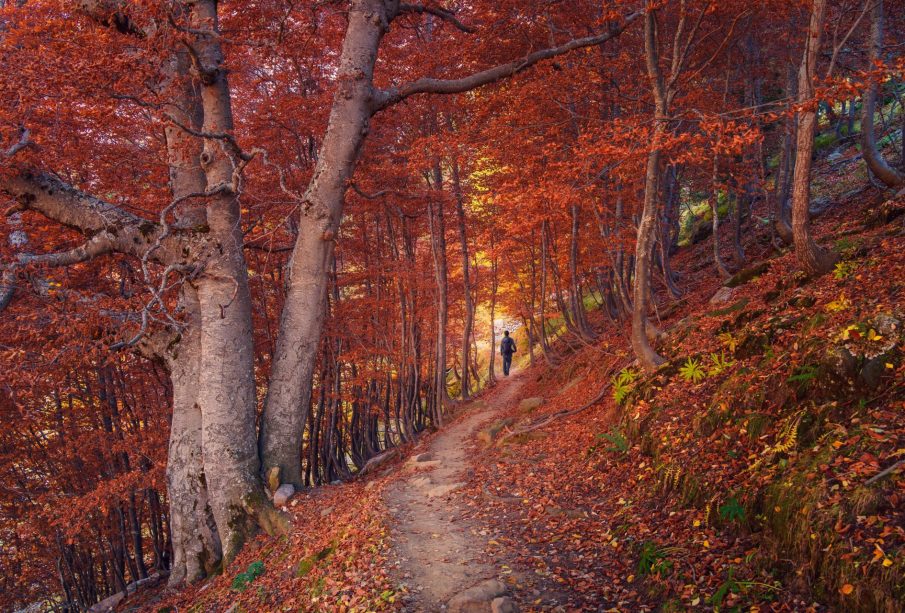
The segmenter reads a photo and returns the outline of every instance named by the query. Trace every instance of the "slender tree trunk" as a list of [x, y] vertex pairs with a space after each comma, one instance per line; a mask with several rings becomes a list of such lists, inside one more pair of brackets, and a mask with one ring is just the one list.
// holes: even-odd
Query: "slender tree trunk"
[[753, 197], [750, 190], [746, 189], [745, 197], [741, 199], [737, 193], [732, 194], [731, 200], [733, 215], [733, 243], [735, 259], [735, 263], [739, 268], [743, 268], [745, 264], [745, 253], [742, 244], [742, 231], [743, 221], [746, 214], [745, 207], [752, 201]]
[[588, 322], [585, 310], [578, 272], [579, 248], [579, 233], [580, 227], [579, 210], [575, 203], [570, 207], [571, 221], [569, 262], [570, 288], [570, 303], [576, 327], [581, 337], [587, 340], [592, 340], [595, 336]]
[[[792, 211], [792, 225], [796, 254], [803, 269], [809, 274], [823, 274], [831, 270], [836, 260], [835, 254], [819, 247], [813, 239], [810, 228], [809, 210], [812, 157], [817, 121], [816, 110], [806, 109], [799, 112], [797, 127], [797, 151], [793, 184]], [[814, 95], [814, 81], [826, 8], [826, 0], [813, 0], [811, 17], [798, 82], [800, 104], [810, 103]]]
[[[779, 167], [776, 175], [775, 194], [775, 216], [774, 227], [779, 237], [786, 244], [791, 246], [794, 242], [791, 225], [790, 204], [792, 182], [796, 157], [795, 145], [796, 141], [797, 120], [795, 116], [790, 116], [785, 121], [785, 127]], [[791, 62], [788, 67], [787, 84], [786, 89], [790, 97], [797, 97], [798, 87], [794, 68]]]
[[710, 199], [711, 203], [712, 221], [713, 254], [715, 263], [719, 274], [725, 279], [731, 276], [721, 258], [719, 248], [719, 222], [718, 199], [720, 190], [719, 183], [719, 159], [717, 155], [714, 155], [712, 169], [712, 194]]
[[661, 154], [660, 150], [661, 142], [665, 135], [668, 116], [667, 104], [663, 81], [658, 64], [659, 60], [656, 37], [656, 10], [650, 8], [645, 17], [645, 46], [647, 65], [655, 100], [655, 123], [651, 141], [651, 149], [648, 155], [645, 182], [644, 201], [641, 218], [638, 228], [634, 274], [632, 322], [632, 347], [645, 370], [652, 371], [665, 360], [653, 350], [648, 339], [647, 330], [648, 325], [646, 312], [650, 291], [650, 260], [652, 255], [655, 227], [658, 218], [657, 211], [658, 179], [660, 175]]
[[547, 336], [546, 305], [546, 299], [548, 291], [546, 282], [547, 278], [548, 242], [548, 234], [546, 230], [546, 220], [544, 220], [541, 230], [541, 258], [539, 318], [540, 332], [540, 341], [542, 352], [547, 363], [551, 363], [551, 352]]
[[463, 400], [469, 399], [471, 391], [471, 383], [469, 370], [471, 362], [469, 356], [473, 332], [475, 308], [472, 293], [470, 274], [470, 265], [466, 229], [466, 219], [464, 209], [463, 196], [460, 181], [458, 161], [453, 159], [452, 170], [452, 183], [456, 205], [459, 239], [462, 258], [462, 266], [465, 318], [464, 320], [461, 352], [462, 367], [461, 394]]
[[432, 417], [436, 426], [442, 425], [444, 403], [448, 398], [447, 375], [446, 371], [447, 359], [447, 339], [446, 334], [448, 323], [448, 275], [446, 245], [446, 228], [442, 188], [442, 176], [439, 161], [436, 159], [433, 170], [433, 187], [438, 196], [435, 202], [432, 198], [428, 205], [428, 210], [437, 297], [436, 309], [437, 319], [436, 342], [436, 368], [434, 413]]
[[[878, 86], [873, 80], [864, 95], [862, 103], [862, 113], [861, 140], [863, 156], [869, 171], [888, 187], [897, 187], [905, 185], [905, 173], [891, 166], [880, 152], [877, 146], [874, 124], [878, 91]], [[883, 0], [867, 0], [873, 2], [871, 34], [869, 40], [869, 69], [874, 68], [875, 63], [881, 60], [883, 45], [884, 19], [884, 9]], [[905, 128], [903, 128], [903, 142], [905, 142]]]
[[664, 175], [665, 192], [663, 218], [662, 222], [659, 226], [660, 263], [665, 285], [673, 297], [678, 299], [682, 293], [676, 284], [675, 278], [670, 263], [670, 258], [678, 239], [678, 231], [680, 196], [680, 189], [676, 164], [670, 164], [665, 171]]
[[496, 339], [495, 317], [498, 288], [498, 258], [494, 236], [491, 231], [490, 243], [491, 259], [491, 291], [489, 312], [490, 326], [490, 351], [488, 369], [488, 384], [493, 385], [497, 381], [495, 373]]

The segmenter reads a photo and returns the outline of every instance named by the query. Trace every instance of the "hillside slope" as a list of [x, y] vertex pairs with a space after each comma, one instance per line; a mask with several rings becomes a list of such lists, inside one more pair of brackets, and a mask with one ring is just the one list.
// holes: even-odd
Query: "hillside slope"
[[[558, 411], [577, 408], [608, 383], [607, 401], [545, 427], [501, 440], [478, 460], [471, 491], [475, 516], [498, 526], [499, 555], [511, 557], [524, 571], [519, 580], [539, 584], [537, 599], [525, 598], [523, 604], [545, 610], [560, 603], [567, 610], [684, 610], [690, 607], [772, 610], [898, 611], [903, 603], [903, 515], [905, 439], [902, 280], [905, 276], [905, 239], [901, 216], [903, 204], [870, 194], [839, 204], [819, 221], [819, 232], [844, 255], [835, 273], [813, 281], [797, 273], [793, 253], [757, 263], [719, 288], [711, 273], [661, 325], [668, 330], [661, 342], [670, 361], [649, 377], [632, 368], [629, 349], [619, 338], [578, 354], [555, 370], [538, 370], [525, 393], [545, 397], [544, 408], [526, 418], [515, 406], [508, 412], [513, 431], [526, 430]], [[702, 259], [689, 252], [678, 266], [688, 274]], [[548, 602], [544, 592], [558, 593], [559, 602]]]

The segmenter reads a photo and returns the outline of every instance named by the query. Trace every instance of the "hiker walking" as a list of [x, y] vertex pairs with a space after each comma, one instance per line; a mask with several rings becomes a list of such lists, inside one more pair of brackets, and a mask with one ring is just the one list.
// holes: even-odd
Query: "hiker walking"
[[503, 333], [504, 337], [501, 342], [500, 351], [503, 358], [503, 371], [505, 376], [508, 376], [510, 371], [512, 360], [512, 356], [516, 351], [516, 346], [514, 340], [510, 337], [508, 329]]

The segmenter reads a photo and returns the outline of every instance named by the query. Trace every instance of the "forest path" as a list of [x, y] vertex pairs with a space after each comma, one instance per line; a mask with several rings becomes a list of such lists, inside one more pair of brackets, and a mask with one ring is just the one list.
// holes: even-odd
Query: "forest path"
[[481, 425], [488, 421], [516, 397], [521, 387], [520, 377], [514, 374], [507, 379], [502, 379], [491, 393], [469, 405], [437, 434], [428, 447], [408, 461], [405, 475], [386, 490], [385, 501], [392, 517], [391, 532], [394, 554], [398, 569], [398, 580], [408, 588], [409, 594], [404, 607], [404, 611], [474, 611], [475, 600], [486, 601], [486, 610], [490, 611], [490, 599], [502, 595], [503, 585], [493, 580], [499, 571], [485, 558], [484, 549], [488, 537], [479, 525], [462, 518], [464, 507], [452, 493], [465, 485], [469, 477], [469, 449], [479, 444], [475, 437]]

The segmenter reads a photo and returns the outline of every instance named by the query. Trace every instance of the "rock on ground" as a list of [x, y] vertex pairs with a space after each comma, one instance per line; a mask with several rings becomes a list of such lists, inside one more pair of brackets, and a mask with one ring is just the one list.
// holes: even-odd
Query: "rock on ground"
[[482, 582], [453, 597], [448, 604], [448, 609], [450, 613], [486, 613], [491, 608], [494, 601], [506, 593], [506, 586], [498, 580], [494, 579], [490, 579]]
[[516, 603], [508, 597], [496, 597], [491, 604], [491, 613], [519, 613], [519, 609]]
[[278, 507], [286, 505], [287, 503], [295, 493], [295, 487], [291, 484], [281, 484], [274, 494], [273, 504]]

